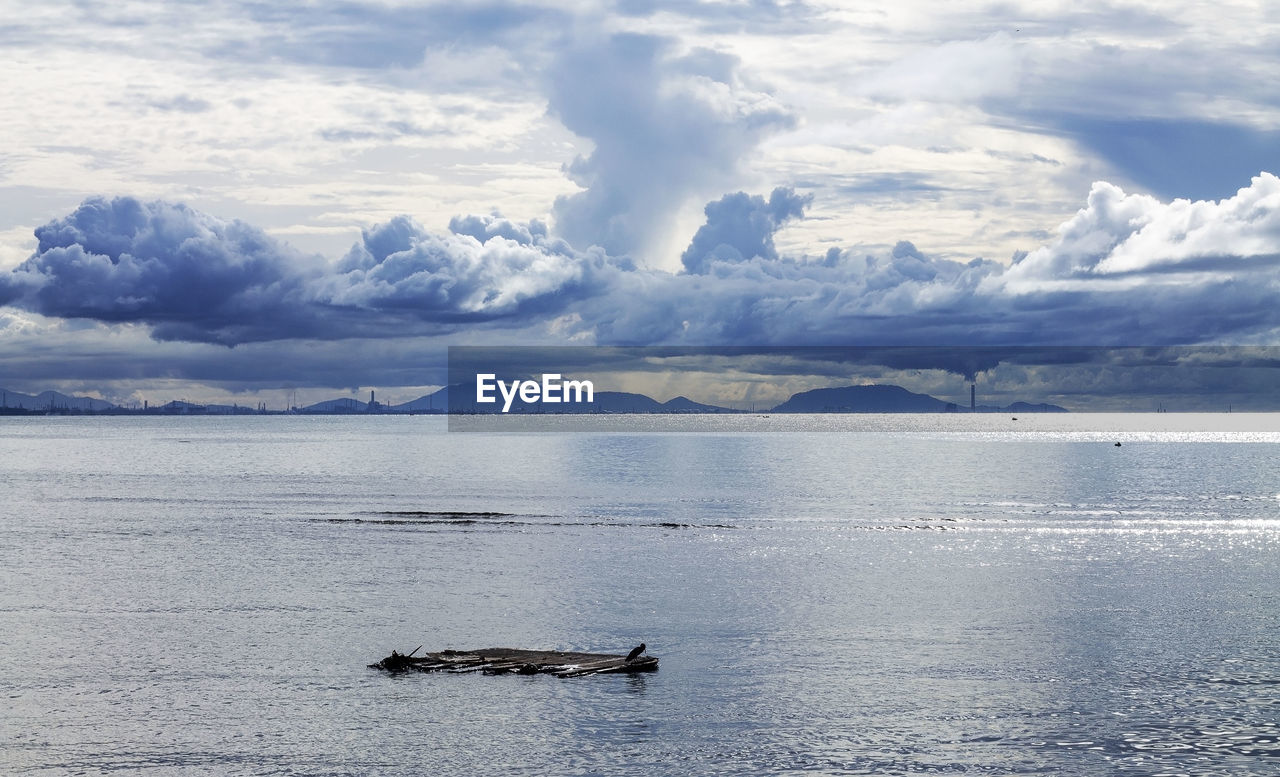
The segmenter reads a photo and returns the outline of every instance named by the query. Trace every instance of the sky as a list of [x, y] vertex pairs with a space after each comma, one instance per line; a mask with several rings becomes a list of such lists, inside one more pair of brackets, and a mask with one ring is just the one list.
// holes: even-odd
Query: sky
[[669, 2], [124, 2], [0, 3], [0, 371], [0, 386], [16, 391], [60, 390], [119, 401], [279, 401], [290, 390], [304, 401], [378, 392], [380, 400], [409, 400], [442, 383], [446, 345], [1276, 345], [1280, 337], [1280, 5], [1257, 2]]

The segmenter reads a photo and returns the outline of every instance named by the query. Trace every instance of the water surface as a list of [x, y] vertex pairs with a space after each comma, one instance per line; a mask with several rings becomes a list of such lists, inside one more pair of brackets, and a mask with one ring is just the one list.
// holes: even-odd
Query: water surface
[[[1280, 767], [1279, 419], [1272, 416], [949, 416], [633, 417], [601, 419], [597, 431], [451, 433], [434, 417], [0, 418], [0, 655], [0, 762], [9, 773], [464, 774], [1274, 774]], [[644, 640], [663, 663], [655, 675], [568, 679], [463, 675], [385, 676], [364, 666], [394, 649], [503, 646], [622, 652]]]

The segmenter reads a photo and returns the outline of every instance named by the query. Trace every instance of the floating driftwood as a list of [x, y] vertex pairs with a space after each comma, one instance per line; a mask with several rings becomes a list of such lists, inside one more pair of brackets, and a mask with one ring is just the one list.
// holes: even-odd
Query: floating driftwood
[[650, 672], [658, 670], [658, 658], [646, 655], [626, 656], [609, 654], [493, 648], [474, 650], [447, 650], [415, 656], [419, 648], [406, 655], [395, 652], [369, 667], [395, 673], [412, 671], [461, 673], [482, 672], [486, 674], [550, 674], [560, 677], [572, 677], [595, 674]]

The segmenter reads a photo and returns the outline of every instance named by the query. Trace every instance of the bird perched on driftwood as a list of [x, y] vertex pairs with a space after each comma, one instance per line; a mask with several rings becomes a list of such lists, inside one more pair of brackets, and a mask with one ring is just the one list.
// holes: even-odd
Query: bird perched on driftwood
[[626, 662], [630, 663], [637, 659], [646, 649], [646, 645], [642, 643], [630, 651], [626, 658]]

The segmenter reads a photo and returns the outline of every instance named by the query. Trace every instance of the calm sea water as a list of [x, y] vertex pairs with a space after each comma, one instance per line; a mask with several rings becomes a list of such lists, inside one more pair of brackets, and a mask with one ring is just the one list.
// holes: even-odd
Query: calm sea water
[[[598, 432], [460, 434], [431, 417], [0, 418], [0, 772], [19, 774], [75, 773], [372, 775], [579, 774], [1275, 774], [1280, 771], [1280, 424], [1276, 416], [849, 416], [603, 419]], [[395, 650], [504, 646], [622, 652], [643, 640], [662, 663], [656, 675], [576, 678], [457, 675], [386, 676], [365, 666]]]

